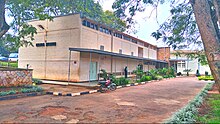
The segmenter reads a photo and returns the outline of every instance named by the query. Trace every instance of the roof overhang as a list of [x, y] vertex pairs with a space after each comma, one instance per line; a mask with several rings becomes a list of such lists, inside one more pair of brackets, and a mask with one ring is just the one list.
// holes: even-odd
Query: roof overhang
[[80, 48], [69, 48], [70, 51], [84, 52], [87, 53], [94, 53], [103, 55], [107, 55], [117, 57], [126, 58], [139, 60], [148, 61], [156, 62], [160, 63], [164, 63], [168, 64], [166, 63], [168, 62], [164, 61], [151, 59], [147, 58], [143, 58], [135, 56], [134, 56], [123, 54], [116, 53], [105, 51], [94, 49]]

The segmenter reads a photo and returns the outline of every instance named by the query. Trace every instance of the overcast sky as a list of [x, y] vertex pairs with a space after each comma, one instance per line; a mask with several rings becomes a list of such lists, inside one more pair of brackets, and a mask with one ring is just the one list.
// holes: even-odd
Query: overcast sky
[[[150, 14], [153, 9], [153, 7], [151, 6], [147, 6], [146, 10], [144, 12], [138, 13], [137, 14], [134, 18], [137, 22], [138, 24], [134, 27], [136, 28], [138, 32], [135, 34], [129, 34], [131, 35], [138, 38], [155, 45], [159, 46], [163, 46], [166, 45], [162, 42], [156, 41], [155, 38], [151, 37], [151, 33], [155, 31], [159, 28], [159, 25], [160, 24], [161, 24], [170, 16], [169, 9], [170, 11], [170, 7], [169, 4], [162, 4], [164, 5], [159, 5], [158, 10], [157, 20], [158, 20], [159, 24], [158, 23], [157, 23], [156, 19], [156, 15], [155, 10], [152, 14], [150, 18], [149, 19]], [[99, 0], [99, 1], [102, 6], [104, 10], [109, 10], [113, 11], [112, 9], [112, 5], [115, 0]]]

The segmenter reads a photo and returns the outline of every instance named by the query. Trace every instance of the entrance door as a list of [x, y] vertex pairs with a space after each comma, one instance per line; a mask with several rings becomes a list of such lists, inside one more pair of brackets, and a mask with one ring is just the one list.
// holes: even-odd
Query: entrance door
[[97, 62], [90, 62], [90, 80], [97, 80]]

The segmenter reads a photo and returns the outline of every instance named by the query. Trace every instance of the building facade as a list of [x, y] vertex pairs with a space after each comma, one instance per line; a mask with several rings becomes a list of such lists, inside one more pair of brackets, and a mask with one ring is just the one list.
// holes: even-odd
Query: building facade
[[[187, 74], [186, 73], [184, 70], [188, 69], [190, 70], [189, 73], [191, 75], [195, 75], [198, 69], [201, 75], [205, 75], [205, 71], [207, 71], [210, 75], [211, 73], [210, 69], [208, 65], [201, 65], [198, 59], [199, 58], [192, 59], [188, 57], [187, 58], [187, 54], [191, 54], [196, 52], [197, 51], [185, 50], [177, 50], [176, 51], [172, 51], [170, 52], [171, 56], [170, 54], [170, 59], [171, 67], [172, 65], [175, 69], [177, 73], [180, 72], [183, 74]], [[178, 56], [177, 54], [178, 52]]]
[[158, 49], [163, 49], [126, 34], [113, 29], [89, 19], [80, 16], [80, 14], [75, 14], [71, 15], [55, 17], [53, 21], [43, 20], [45, 21], [37, 20], [30, 21], [29, 24], [37, 28], [37, 33], [33, 42], [33, 46], [23, 47], [19, 48], [19, 60], [18, 64], [20, 68], [26, 68], [28, 64], [30, 68], [33, 69], [33, 77], [42, 79], [67, 81], [78, 82], [98, 80], [99, 70], [104, 69], [108, 72], [118, 75], [123, 75], [123, 71], [126, 66], [128, 67], [128, 73], [132, 74], [133, 69], [134, 71], [139, 64], [145, 71], [159, 67], [161, 68], [169, 65], [163, 57], [158, 57]]

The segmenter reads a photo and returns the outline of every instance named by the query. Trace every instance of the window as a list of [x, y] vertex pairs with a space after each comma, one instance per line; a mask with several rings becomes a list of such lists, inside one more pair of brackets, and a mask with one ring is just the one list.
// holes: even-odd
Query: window
[[184, 63], [186, 62], [182, 63], [182, 68], [186, 68], [186, 63]]
[[134, 43], [137, 43], [137, 40], [132, 39], [133, 44]]
[[48, 42], [50, 43], [46, 43], [46, 46], [56, 46], [56, 42]]
[[94, 29], [94, 25], [95, 24], [91, 23], [90, 28]]
[[119, 49], [119, 53], [122, 54], [122, 49]]
[[85, 20], [83, 20], [82, 25], [86, 26], [87, 21]]
[[114, 35], [115, 37], [122, 38], [122, 34], [116, 33], [114, 33]]
[[45, 43], [36, 43], [36, 47], [44, 47], [45, 45]]
[[103, 28], [101, 26], [99, 29], [100, 32], [103, 32]]
[[180, 68], [186, 68], [186, 62], [185, 61], [181, 61], [177, 63], [177, 67]]
[[104, 51], [104, 46], [102, 45], [100, 45], [100, 50]]
[[90, 22], [87, 21], [87, 22], [86, 26], [89, 27], [90, 27]]

